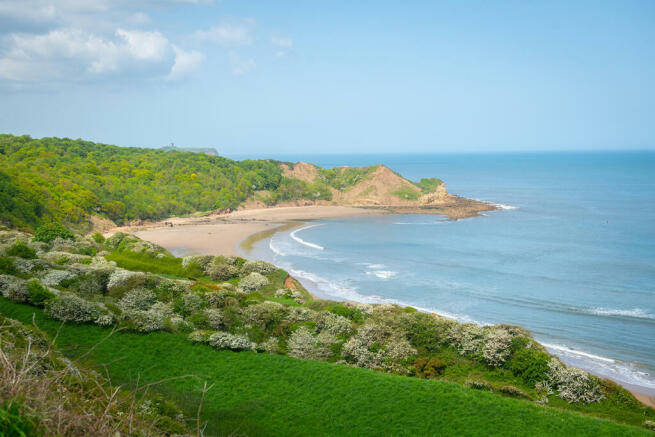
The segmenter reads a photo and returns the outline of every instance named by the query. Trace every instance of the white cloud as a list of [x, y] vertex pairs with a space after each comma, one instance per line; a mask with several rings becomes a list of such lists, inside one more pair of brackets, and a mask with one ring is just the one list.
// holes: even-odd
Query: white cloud
[[230, 55], [230, 65], [234, 74], [239, 75], [243, 75], [249, 72], [254, 69], [256, 65], [255, 61], [251, 58], [244, 59], [233, 51]]
[[158, 32], [129, 31], [124, 29], [117, 29], [114, 38], [109, 38], [75, 29], [57, 29], [44, 34], [13, 34], [9, 36], [9, 47], [0, 59], [0, 78], [20, 82], [43, 81], [78, 80], [97, 75], [146, 66], [162, 64], [172, 59], [172, 47], [166, 37]]
[[289, 49], [293, 47], [293, 40], [290, 38], [277, 36], [273, 36], [271, 39], [271, 43], [276, 46]]
[[203, 54], [197, 51], [184, 51], [173, 45], [173, 49], [175, 53], [175, 60], [167, 79], [172, 81], [183, 79], [195, 71], [203, 63], [205, 58]]
[[254, 24], [254, 20], [248, 20], [245, 22], [240, 24], [230, 23], [223, 24], [213, 27], [208, 30], [197, 31], [194, 35], [199, 40], [212, 42], [225, 47], [234, 47], [248, 45], [252, 42], [251, 28]]

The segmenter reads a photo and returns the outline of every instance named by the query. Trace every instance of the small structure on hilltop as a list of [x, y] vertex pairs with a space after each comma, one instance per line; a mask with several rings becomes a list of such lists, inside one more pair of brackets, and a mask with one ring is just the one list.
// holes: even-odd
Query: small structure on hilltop
[[169, 145], [161, 148], [161, 150], [168, 151], [190, 152], [193, 153], [203, 153], [207, 155], [214, 156], [218, 156], [218, 151], [214, 148], [208, 148], [186, 147], [179, 147], [174, 145], [174, 143], [170, 143]]

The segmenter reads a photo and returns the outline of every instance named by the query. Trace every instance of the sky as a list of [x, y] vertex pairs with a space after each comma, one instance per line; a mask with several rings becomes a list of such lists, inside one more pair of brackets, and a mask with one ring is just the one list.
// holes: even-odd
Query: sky
[[184, 147], [214, 147], [222, 154], [275, 155], [289, 153], [405, 153], [655, 149], [655, 1], [613, 0], [423, 1], [117, 0], [0, 0], [0, 132], [85, 139], [126, 146], [159, 147], [172, 143]]

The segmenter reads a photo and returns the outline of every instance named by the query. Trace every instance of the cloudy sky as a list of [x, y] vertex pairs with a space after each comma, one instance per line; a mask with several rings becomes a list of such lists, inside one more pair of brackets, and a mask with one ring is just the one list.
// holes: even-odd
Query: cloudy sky
[[224, 154], [425, 152], [535, 150], [655, 149], [655, 1], [473, 1], [399, 1], [93, 0], [0, 0], [0, 132], [88, 139], [126, 146], [158, 147], [172, 142], [181, 146], [215, 147]]

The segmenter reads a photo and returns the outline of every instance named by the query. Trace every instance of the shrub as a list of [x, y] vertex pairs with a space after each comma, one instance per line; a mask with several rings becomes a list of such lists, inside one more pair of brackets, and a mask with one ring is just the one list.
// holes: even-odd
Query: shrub
[[252, 272], [245, 277], [240, 280], [238, 284], [240, 290], [247, 293], [259, 290], [262, 286], [268, 285], [269, 281], [266, 277], [256, 272]]
[[187, 256], [182, 258], [182, 267], [186, 269], [191, 265], [194, 264], [198, 265], [203, 271], [207, 266], [213, 259], [213, 257], [209, 255], [205, 256]]
[[50, 270], [41, 279], [42, 283], [48, 286], [55, 287], [60, 285], [66, 287], [66, 286], [71, 283], [69, 282], [77, 276], [73, 273], [66, 270]]
[[480, 380], [467, 380], [465, 384], [470, 388], [472, 388], [478, 390], [492, 391], [492, 387], [491, 386], [488, 382]]
[[6, 254], [9, 256], [14, 256], [23, 258], [28, 259], [37, 259], [36, 251], [32, 248], [27, 245], [24, 241], [18, 240], [11, 246], [7, 249]]
[[458, 351], [462, 355], [475, 355], [481, 353], [484, 342], [484, 333], [483, 329], [476, 325], [471, 323], [464, 324], [456, 323], [451, 326], [448, 336], [451, 343]]
[[347, 318], [351, 320], [356, 323], [359, 323], [363, 321], [363, 315], [362, 310], [356, 307], [353, 307], [338, 303], [327, 306], [325, 309], [333, 313]]
[[41, 285], [37, 280], [34, 279], [27, 282], [27, 289], [29, 296], [29, 300], [32, 304], [37, 306], [41, 306], [48, 300], [55, 297], [54, 293], [53, 293], [46, 288]]
[[105, 241], [105, 237], [99, 232], [94, 232], [91, 237], [97, 244], [103, 244]]
[[646, 420], [643, 425], [647, 429], [655, 431], [655, 421], [647, 420]]
[[115, 319], [112, 314], [102, 314], [95, 320], [95, 324], [105, 327], [111, 326], [115, 323]]
[[503, 365], [510, 353], [510, 348], [512, 340], [512, 336], [504, 328], [495, 328], [488, 331], [483, 345], [482, 352], [483, 357], [490, 366], [499, 367]]
[[547, 380], [548, 366], [550, 359], [550, 355], [534, 342], [525, 337], [520, 337], [512, 339], [512, 353], [505, 365], [513, 374], [522, 378], [527, 384], [532, 386], [541, 381]]
[[219, 291], [214, 292], [209, 292], [204, 294], [204, 297], [210, 307], [219, 308], [238, 305], [238, 300], [231, 294], [226, 293]]
[[196, 327], [200, 329], [206, 329], [210, 328], [209, 320], [207, 315], [203, 312], [197, 312], [192, 314], [187, 317], [187, 321], [192, 324]]
[[165, 320], [161, 313], [150, 311], [131, 310], [124, 312], [123, 317], [127, 322], [128, 327], [136, 331], [145, 333], [149, 332], [158, 331], [163, 329]]
[[413, 346], [429, 354], [438, 352], [444, 344], [448, 342], [447, 336], [454, 322], [446, 319], [436, 317], [432, 314], [422, 313], [412, 313], [404, 316], [406, 334], [408, 339]]
[[104, 294], [106, 293], [111, 271], [107, 270], [92, 270], [79, 277], [76, 288], [80, 293], [87, 294]]
[[190, 321], [185, 320], [180, 317], [171, 317], [168, 322], [173, 331], [181, 333], [191, 333], [195, 328], [194, 324]]
[[61, 238], [67, 240], [74, 240], [74, 235], [65, 227], [59, 223], [52, 222], [41, 225], [37, 228], [34, 235], [34, 239], [37, 241], [41, 241], [46, 243], [50, 243], [57, 238]]
[[25, 281], [19, 280], [21, 281], [15, 281], [9, 284], [3, 291], [3, 296], [8, 299], [14, 302], [21, 303], [27, 302], [29, 299], [29, 293]]
[[151, 308], [155, 302], [157, 302], [154, 292], [141, 288], [129, 291], [119, 300], [119, 305], [123, 311], [145, 311]]
[[257, 345], [257, 351], [265, 352], [267, 353], [274, 354], [279, 352], [279, 339], [276, 337], [271, 337], [264, 342]]
[[249, 339], [241, 335], [236, 335], [225, 332], [218, 332], [213, 334], [209, 337], [208, 342], [211, 346], [217, 349], [228, 349], [237, 351], [242, 350], [253, 350], [254, 346]]
[[203, 330], [195, 330], [188, 335], [188, 339], [193, 343], [207, 343], [212, 333], [211, 331]]
[[63, 293], [58, 296], [45, 302], [45, 311], [50, 317], [60, 321], [80, 323], [85, 322], [90, 322], [96, 320], [101, 313], [94, 304], [71, 293]]
[[7, 274], [12, 275], [16, 274], [17, 271], [12, 259], [7, 257], [0, 257], [0, 274]]
[[325, 331], [336, 336], [343, 336], [348, 334], [351, 332], [352, 328], [350, 320], [342, 316], [326, 311], [321, 311], [316, 318], [316, 329], [319, 331]]
[[116, 269], [110, 274], [107, 286], [107, 291], [113, 295], [119, 295], [123, 292], [144, 285], [147, 276], [141, 272], [134, 272], [122, 269]]
[[243, 317], [245, 322], [250, 325], [259, 327], [263, 330], [269, 330], [283, 319], [285, 314], [285, 307], [277, 302], [264, 302], [259, 304], [251, 305], [243, 310]]
[[175, 311], [185, 316], [195, 313], [199, 312], [205, 307], [205, 303], [203, 298], [201, 295], [193, 293], [186, 293], [181, 296], [175, 300], [174, 307]]
[[225, 264], [210, 264], [205, 270], [208, 275], [214, 280], [218, 281], [222, 281], [230, 279], [237, 276], [239, 272], [237, 267], [231, 265]]
[[604, 398], [601, 389], [598, 378], [582, 370], [574, 368], [569, 368], [554, 358], [549, 361], [548, 380], [550, 386], [558, 391], [558, 396], [570, 403], [579, 402], [589, 403], [598, 402]]
[[338, 340], [334, 336], [326, 332], [322, 333], [315, 337], [307, 327], [302, 326], [291, 334], [288, 341], [288, 355], [302, 359], [325, 360], [332, 355], [331, 346]]
[[447, 365], [442, 359], [438, 358], [417, 358], [414, 363], [414, 367], [418, 376], [429, 378], [433, 378], [443, 374], [443, 372], [447, 366]]
[[206, 317], [208, 325], [213, 329], [218, 329], [223, 323], [223, 314], [221, 310], [214, 308], [206, 309], [204, 313]]
[[245, 276], [253, 272], [256, 272], [265, 275], [270, 274], [278, 270], [277, 267], [269, 263], [262, 261], [246, 261], [243, 265], [241, 269], [241, 275]]

